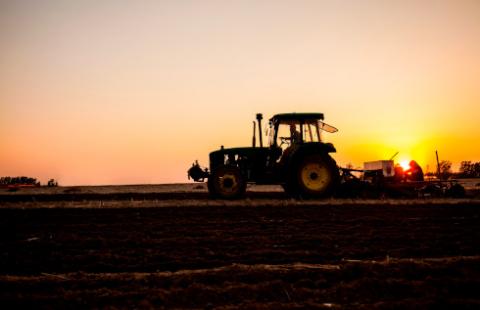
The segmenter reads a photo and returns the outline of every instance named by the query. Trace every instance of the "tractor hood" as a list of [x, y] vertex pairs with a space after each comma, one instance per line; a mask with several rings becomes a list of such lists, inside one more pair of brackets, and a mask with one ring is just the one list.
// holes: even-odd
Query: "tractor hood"
[[266, 147], [242, 147], [228, 148], [224, 148], [222, 147], [221, 149], [214, 151], [209, 154], [210, 158], [210, 159], [215, 158], [221, 156], [233, 156], [237, 155], [242, 156], [250, 156], [260, 154], [266, 154], [270, 148]]
[[227, 164], [232, 164], [235, 162], [247, 159], [251, 161], [267, 156], [269, 152], [269, 147], [247, 147], [225, 148], [222, 147], [221, 149], [214, 151], [209, 154], [210, 162], [210, 169], [211, 171], [216, 167], [220, 165]]

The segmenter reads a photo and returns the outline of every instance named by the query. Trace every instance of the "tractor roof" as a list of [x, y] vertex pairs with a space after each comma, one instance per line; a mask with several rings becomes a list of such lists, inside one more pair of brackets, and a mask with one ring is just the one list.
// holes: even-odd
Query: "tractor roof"
[[322, 120], [325, 118], [324, 117], [323, 113], [285, 113], [283, 114], [277, 114], [273, 116], [270, 120], [273, 121], [302, 121], [316, 119]]

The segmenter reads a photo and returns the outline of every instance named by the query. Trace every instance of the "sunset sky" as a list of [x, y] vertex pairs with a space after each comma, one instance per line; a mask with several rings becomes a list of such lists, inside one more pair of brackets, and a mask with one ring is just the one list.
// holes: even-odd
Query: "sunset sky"
[[342, 167], [349, 163], [360, 168], [365, 160], [387, 159], [399, 150], [396, 160], [415, 159], [426, 169], [434, 170], [436, 148], [441, 159], [451, 160], [456, 168], [461, 160], [480, 161], [480, 1], [280, 1], [212, 1], [30, 0], [0, 0], [0, 176], [32, 176], [44, 182], [53, 177], [62, 185], [160, 183], [187, 182], [186, 170], [196, 158], [206, 167], [209, 152], [220, 147], [248, 146], [251, 142], [251, 123], [257, 113], [261, 111], [266, 119], [276, 113], [295, 112], [324, 112], [327, 122], [339, 128], [339, 132], [324, 136], [338, 148], [334, 157]]

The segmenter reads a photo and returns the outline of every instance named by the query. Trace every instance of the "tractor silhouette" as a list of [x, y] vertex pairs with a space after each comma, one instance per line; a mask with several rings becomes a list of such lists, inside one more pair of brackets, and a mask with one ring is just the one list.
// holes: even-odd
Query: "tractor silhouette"
[[[263, 147], [262, 134], [262, 114], [256, 114], [257, 123], [253, 122], [253, 132], [252, 147], [221, 148], [209, 154], [209, 169], [202, 169], [196, 161], [188, 171], [188, 176], [198, 183], [208, 179], [208, 189], [211, 197], [226, 199], [240, 198], [244, 196], [247, 183], [254, 184], [277, 184], [282, 186], [288, 195], [299, 198], [321, 198], [331, 196], [336, 188], [340, 181], [340, 173], [336, 163], [329, 153], [337, 152], [332, 144], [323, 142], [322, 137], [322, 131], [337, 132], [336, 128], [323, 122], [324, 117], [322, 113], [290, 113], [274, 115], [269, 121], [267, 132], [268, 146]], [[256, 125], [258, 125], [259, 137], [259, 146], [256, 145]]]

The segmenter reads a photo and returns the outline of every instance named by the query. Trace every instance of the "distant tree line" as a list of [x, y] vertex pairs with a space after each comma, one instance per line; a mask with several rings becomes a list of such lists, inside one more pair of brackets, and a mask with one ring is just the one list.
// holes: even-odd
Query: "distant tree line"
[[480, 162], [476, 162], [474, 163], [470, 161], [462, 161], [459, 170], [458, 177], [465, 178], [476, 178], [480, 177]]
[[448, 179], [449, 177], [462, 178], [480, 178], [480, 162], [462, 161], [458, 172], [452, 172], [452, 162], [447, 160], [439, 161], [439, 171], [435, 172], [430, 172], [425, 175], [430, 176], [438, 176], [442, 179]]
[[14, 177], [6, 176], [0, 178], [0, 185], [21, 185], [19, 184], [26, 185], [40, 185], [40, 181], [39, 183], [36, 178], [33, 178], [24, 176]]

